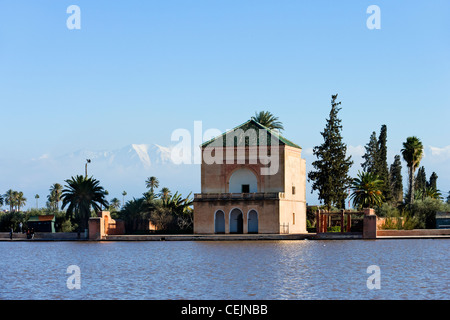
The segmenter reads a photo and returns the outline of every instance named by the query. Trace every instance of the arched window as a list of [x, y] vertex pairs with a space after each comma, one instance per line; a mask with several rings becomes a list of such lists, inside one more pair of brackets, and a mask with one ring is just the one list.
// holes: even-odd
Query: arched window
[[258, 192], [257, 183], [257, 178], [253, 172], [248, 169], [242, 168], [235, 171], [231, 176], [229, 180], [229, 193], [253, 193]]

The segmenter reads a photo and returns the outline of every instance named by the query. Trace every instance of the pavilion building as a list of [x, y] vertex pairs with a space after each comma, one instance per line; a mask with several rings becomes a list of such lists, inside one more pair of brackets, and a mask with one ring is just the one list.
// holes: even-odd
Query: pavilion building
[[253, 120], [249, 120], [241, 125], [201, 145], [202, 160], [201, 169], [201, 193], [194, 195], [194, 234], [260, 233], [264, 234], [297, 233], [306, 233], [306, 165], [305, 160], [301, 158], [301, 147], [281, 136], [277, 131], [269, 129]]

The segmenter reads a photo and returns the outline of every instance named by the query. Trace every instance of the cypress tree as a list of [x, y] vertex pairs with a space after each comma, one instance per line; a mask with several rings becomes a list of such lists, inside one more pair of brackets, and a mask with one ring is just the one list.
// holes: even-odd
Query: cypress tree
[[430, 177], [428, 185], [429, 187], [435, 190], [439, 190], [437, 188], [437, 179], [438, 177], [436, 173], [434, 172], [433, 172]]
[[376, 135], [376, 134], [375, 130], [371, 135], [369, 141], [365, 147], [366, 151], [366, 153], [361, 157], [365, 160], [361, 165], [363, 171], [368, 172], [374, 172], [375, 170], [375, 165], [376, 159], [378, 152], [378, 143]]
[[375, 162], [375, 172], [380, 178], [383, 182], [383, 186], [381, 191], [383, 192], [384, 199], [387, 201], [391, 200], [392, 196], [391, 191], [389, 179], [389, 171], [387, 161], [387, 125], [382, 125], [377, 143], [378, 143], [378, 151], [376, 155]]
[[415, 181], [415, 189], [423, 192], [426, 188], [427, 187], [427, 183], [426, 174], [424, 166], [423, 166], [418, 169], [418, 170]]
[[394, 162], [391, 164], [390, 169], [390, 182], [392, 198], [393, 202], [398, 204], [399, 203], [403, 202], [403, 179], [401, 171], [402, 170], [401, 159], [400, 155], [396, 155], [394, 158]]
[[323, 201], [329, 211], [332, 205], [341, 208], [345, 208], [345, 200], [347, 196], [347, 190], [353, 179], [347, 174], [353, 162], [350, 156], [346, 157], [347, 146], [343, 143], [341, 133], [342, 128], [341, 121], [338, 117], [339, 107], [341, 103], [336, 101], [338, 95], [332, 95], [331, 104], [331, 110], [324, 131], [320, 133], [325, 141], [319, 146], [314, 147], [313, 152], [317, 159], [312, 164], [315, 170], [308, 173], [308, 180], [312, 182], [312, 192], [317, 190], [319, 199]]

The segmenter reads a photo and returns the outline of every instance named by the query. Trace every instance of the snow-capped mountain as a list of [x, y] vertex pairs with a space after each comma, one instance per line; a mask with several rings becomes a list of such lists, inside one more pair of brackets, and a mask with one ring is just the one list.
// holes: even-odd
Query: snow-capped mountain
[[[173, 146], [163, 146], [156, 144], [131, 144], [115, 150], [89, 150], [85, 149], [60, 155], [45, 154], [36, 156], [31, 159], [7, 157], [0, 157], [0, 193], [4, 192], [10, 188], [24, 192], [28, 200], [27, 206], [31, 207], [35, 206], [34, 195], [39, 194], [44, 200], [51, 184], [56, 182], [64, 184], [65, 180], [77, 175], [85, 175], [86, 158], [92, 161], [87, 165], [88, 175], [98, 179], [103, 187], [109, 191], [111, 197], [121, 197], [123, 190], [128, 193], [127, 199], [134, 197], [140, 197], [147, 189], [145, 183], [146, 179], [151, 176], [157, 177], [160, 183], [160, 187], [167, 187], [171, 190], [186, 194], [200, 190], [200, 165], [186, 164], [177, 165], [172, 161], [171, 156]], [[46, 203], [43, 199], [40, 204]]]
[[86, 159], [90, 159], [93, 165], [100, 164], [103, 166], [124, 167], [129, 168], [133, 167], [135, 168], [140, 167], [144, 169], [149, 169], [152, 167], [162, 165], [169, 165], [173, 164], [171, 157], [171, 151], [172, 147], [166, 147], [155, 144], [132, 144], [113, 151], [101, 151], [81, 150], [58, 157], [57, 160], [70, 163], [74, 162], [83, 163]]

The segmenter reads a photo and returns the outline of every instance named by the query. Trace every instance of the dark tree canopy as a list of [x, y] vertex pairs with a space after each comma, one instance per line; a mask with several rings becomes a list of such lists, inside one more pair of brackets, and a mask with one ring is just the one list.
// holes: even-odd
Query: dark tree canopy
[[91, 213], [90, 212], [91, 208], [97, 211], [101, 211], [102, 206], [107, 207], [108, 203], [105, 197], [105, 189], [101, 186], [99, 181], [91, 177], [89, 178], [79, 175], [65, 181], [67, 184], [62, 191], [61, 200], [62, 198], [62, 205], [61, 209], [63, 209], [67, 206], [66, 215], [70, 218], [74, 217], [79, 223], [82, 229], [86, 229], [88, 226], [88, 221]]
[[389, 170], [387, 162], [387, 125], [382, 125], [378, 139], [377, 139], [375, 130], [371, 135], [368, 143], [365, 147], [366, 151], [363, 156], [364, 162], [361, 164], [362, 168], [365, 172], [374, 173], [383, 181], [382, 185], [381, 190], [383, 194], [383, 198], [387, 201], [391, 200], [392, 194], [389, 178], [390, 180]]
[[378, 152], [378, 143], [375, 130], [373, 131], [370, 137], [370, 139], [367, 145], [365, 146], [366, 152], [363, 156], [364, 162], [361, 164], [363, 171], [368, 172], [374, 172], [375, 170], [375, 165], [376, 159]]
[[390, 183], [392, 195], [392, 198], [393, 202], [399, 203], [403, 202], [403, 179], [401, 170], [402, 170], [401, 158], [399, 154], [394, 157], [394, 162], [391, 164], [390, 169]]
[[434, 172], [433, 172], [430, 177], [429, 181], [428, 186], [429, 187], [435, 190], [438, 190], [437, 185], [437, 181], [438, 177], [436, 173]]
[[314, 170], [308, 173], [308, 180], [312, 182], [312, 191], [318, 191], [318, 197], [326, 206], [329, 210], [333, 206], [341, 208], [345, 208], [345, 200], [347, 196], [347, 191], [353, 179], [348, 174], [350, 168], [353, 163], [350, 156], [346, 157], [347, 146], [343, 142], [341, 133], [342, 129], [341, 121], [338, 116], [340, 102], [336, 102], [337, 95], [332, 95], [331, 106], [331, 110], [324, 130], [321, 134], [323, 138], [323, 143], [319, 146], [314, 147], [313, 152], [317, 159], [312, 164]]
[[424, 166], [422, 166], [418, 169], [417, 174], [415, 180], [415, 190], [418, 190], [422, 192], [426, 189], [427, 185], [427, 181], [426, 174]]
[[255, 116], [251, 117], [251, 119], [272, 130], [276, 130], [280, 131], [284, 130], [284, 127], [282, 123], [278, 119], [278, 117], [274, 116], [271, 112], [267, 111], [261, 111], [255, 113]]
[[387, 161], [387, 128], [386, 124], [381, 126], [380, 134], [378, 140], [378, 152], [376, 157], [375, 172], [383, 182], [382, 191], [384, 199], [387, 201], [391, 200], [392, 197], [389, 180], [389, 171]]

